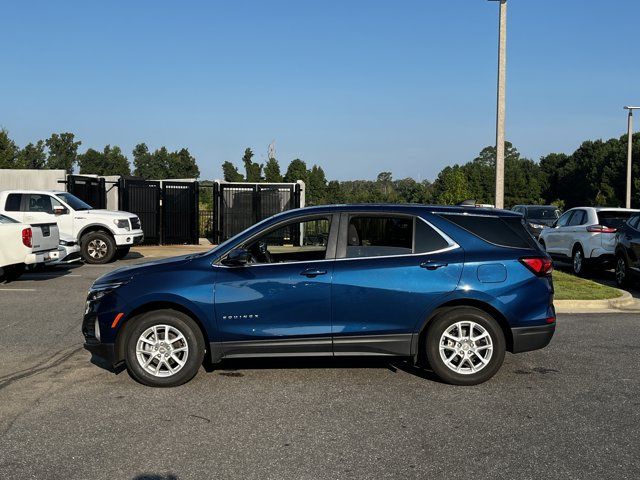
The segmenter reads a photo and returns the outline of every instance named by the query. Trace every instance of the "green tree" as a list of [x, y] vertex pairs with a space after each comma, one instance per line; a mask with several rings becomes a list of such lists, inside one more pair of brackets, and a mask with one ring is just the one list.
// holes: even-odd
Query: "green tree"
[[130, 166], [128, 160], [119, 147], [106, 145], [102, 152], [90, 148], [83, 154], [78, 155], [78, 164], [80, 168], [80, 173], [88, 174], [107, 175], [130, 175]]
[[324, 172], [322, 168], [314, 164], [312, 168], [308, 173], [307, 197], [309, 205], [319, 205], [327, 203], [327, 180]]
[[306, 184], [308, 184], [308, 172], [307, 167], [305, 162], [299, 159], [294, 159], [289, 165], [285, 174], [284, 178], [285, 182], [293, 183], [298, 180], [302, 180]]
[[90, 147], [85, 153], [78, 155], [78, 162], [79, 170], [81, 174], [101, 174], [103, 167], [105, 161], [103, 153], [96, 150]]
[[169, 178], [186, 179], [197, 178], [201, 175], [195, 159], [186, 148], [182, 148], [180, 151], [172, 152], [168, 157], [167, 173]]
[[451, 167], [447, 167], [440, 172], [434, 184], [436, 203], [446, 205], [454, 205], [465, 200], [470, 199], [471, 194], [466, 177], [461, 167], [457, 165]]
[[0, 168], [9, 169], [16, 168], [16, 163], [19, 149], [18, 148], [13, 140], [9, 138], [8, 131], [3, 128], [0, 132]]
[[35, 144], [31, 143], [27, 144], [24, 148], [19, 151], [17, 159], [17, 167], [25, 169], [44, 169], [46, 162], [45, 144], [44, 141], [40, 140]]
[[67, 173], [72, 173], [74, 165], [77, 159], [77, 151], [82, 142], [74, 141], [75, 137], [73, 133], [66, 132], [58, 134], [54, 133], [45, 142], [48, 149], [48, 155], [46, 165], [48, 169], [62, 169], [67, 171]]
[[260, 182], [263, 180], [262, 175], [262, 170], [263, 166], [252, 161], [254, 154], [250, 148], [246, 148], [242, 160], [245, 167], [246, 176], [245, 177], [247, 182]]
[[279, 183], [283, 181], [283, 177], [281, 173], [280, 168], [278, 161], [274, 158], [269, 158], [264, 167], [265, 182], [275, 183]]
[[232, 163], [228, 161], [225, 161], [222, 166], [224, 180], [228, 182], [244, 182], [244, 176], [239, 172], [237, 167]]

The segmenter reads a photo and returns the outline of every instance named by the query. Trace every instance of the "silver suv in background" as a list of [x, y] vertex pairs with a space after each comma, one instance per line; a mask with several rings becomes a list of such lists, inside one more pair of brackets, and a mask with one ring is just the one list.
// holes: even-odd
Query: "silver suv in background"
[[615, 258], [616, 232], [633, 214], [640, 211], [628, 209], [599, 207], [577, 207], [567, 211], [550, 227], [545, 227], [540, 234], [539, 241], [542, 246], [554, 259], [565, 260], [570, 260], [575, 274], [583, 274], [591, 267], [610, 268]]

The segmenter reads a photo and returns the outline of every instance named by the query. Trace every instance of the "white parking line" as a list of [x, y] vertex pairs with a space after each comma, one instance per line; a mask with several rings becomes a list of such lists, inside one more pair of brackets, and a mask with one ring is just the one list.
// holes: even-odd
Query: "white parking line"
[[82, 277], [82, 275], [78, 274], [66, 274], [62, 275], [47, 273], [40, 273], [42, 274], [34, 273], [29, 273], [31, 274], [26, 274], [21, 276], [22, 279], [26, 278], [35, 279], [45, 277], [53, 278], [64, 277]]
[[35, 289], [26, 289], [14, 288], [10, 289], [0, 288], [0, 291], [15, 291], [28, 292], [32, 292], [37, 290]]

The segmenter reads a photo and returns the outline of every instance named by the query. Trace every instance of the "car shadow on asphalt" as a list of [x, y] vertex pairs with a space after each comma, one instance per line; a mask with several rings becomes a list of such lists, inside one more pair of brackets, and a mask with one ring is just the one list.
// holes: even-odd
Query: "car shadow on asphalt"
[[414, 365], [410, 359], [400, 358], [356, 357], [298, 357], [294, 359], [290, 357], [274, 358], [258, 358], [226, 359], [217, 364], [206, 362], [202, 365], [208, 373], [216, 373], [223, 376], [234, 377], [244, 377], [243, 370], [260, 370], [273, 369], [280, 370], [303, 369], [384, 369], [394, 373], [400, 371], [424, 379], [440, 383], [443, 383], [431, 370]]

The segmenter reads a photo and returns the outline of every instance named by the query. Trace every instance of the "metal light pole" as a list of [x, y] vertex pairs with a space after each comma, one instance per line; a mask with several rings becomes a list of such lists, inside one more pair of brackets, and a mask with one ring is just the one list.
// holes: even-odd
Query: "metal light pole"
[[626, 189], [626, 208], [631, 208], [631, 192], [632, 170], [632, 160], [633, 138], [633, 110], [640, 109], [640, 107], [629, 106], [625, 106], [624, 109], [628, 110], [628, 141], [627, 164]]
[[499, 34], [498, 57], [497, 109], [496, 124], [496, 174], [495, 197], [495, 204], [496, 208], [504, 208], [504, 168], [505, 146], [505, 125], [506, 103], [506, 53], [507, 31], [507, 0], [488, 0], [491, 1], [499, 1]]

